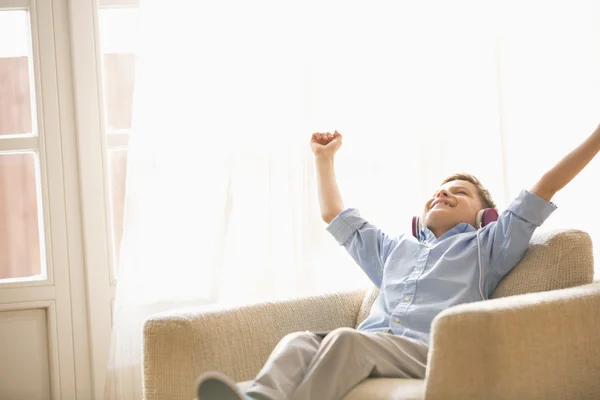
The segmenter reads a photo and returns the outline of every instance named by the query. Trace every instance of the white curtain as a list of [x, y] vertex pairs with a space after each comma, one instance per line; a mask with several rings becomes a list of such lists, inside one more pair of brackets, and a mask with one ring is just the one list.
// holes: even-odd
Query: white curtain
[[[336, 160], [339, 182], [346, 207], [358, 207], [366, 217], [393, 235], [408, 230], [411, 218], [446, 175], [460, 170], [475, 174], [488, 187], [502, 209], [521, 187], [528, 187], [600, 123], [600, 1], [520, 2], [437, 2], [229, 1], [207, 2], [142, 0], [140, 16], [141, 42], [135, 84], [134, 133], [130, 141], [125, 223], [114, 313], [114, 328], [107, 386], [107, 398], [141, 399], [141, 345], [143, 320], [155, 312], [185, 306], [224, 306], [364, 287], [369, 283], [360, 270], [326, 233], [319, 215], [312, 158], [308, 145], [310, 133], [337, 130], [344, 134], [344, 144]], [[576, 227], [600, 234], [583, 208], [589, 206], [590, 185], [596, 185], [600, 171], [597, 160], [556, 200], [560, 209], [548, 222], [548, 227]]]

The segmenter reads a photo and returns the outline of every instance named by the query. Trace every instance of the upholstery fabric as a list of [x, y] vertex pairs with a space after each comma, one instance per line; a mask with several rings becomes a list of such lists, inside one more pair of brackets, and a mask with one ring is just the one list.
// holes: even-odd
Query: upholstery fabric
[[[427, 376], [425, 380], [369, 379], [359, 385], [347, 396], [346, 400], [462, 399], [599, 399], [600, 392], [600, 282], [592, 283], [593, 265], [591, 239], [585, 232], [574, 230], [558, 230], [534, 234], [525, 257], [503, 280], [490, 300], [456, 306], [443, 311], [433, 320]], [[197, 377], [206, 370], [218, 370], [241, 382], [252, 379], [279, 340], [288, 333], [301, 330], [326, 331], [341, 327], [356, 327], [366, 316], [378, 292], [375, 287], [365, 291], [346, 292], [293, 300], [259, 304], [231, 309], [199, 309], [176, 310], [155, 315], [146, 322], [144, 332], [144, 397], [149, 400], [193, 399]]]

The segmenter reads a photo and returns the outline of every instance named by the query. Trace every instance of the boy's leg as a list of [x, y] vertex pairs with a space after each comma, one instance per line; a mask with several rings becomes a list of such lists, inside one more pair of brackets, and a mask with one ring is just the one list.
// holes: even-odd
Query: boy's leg
[[422, 380], [425, 376], [428, 350], [427, 345], [403, 337], [381, 332], [371, 333], [359, 331], [349, 328], [340, 328], [329, 334], [322, 342], [302, 381], [298, 386], [291, 399], [296, 400], [307, 400], [312, 399], [335, 400], [340, 399], [359, 383], [370, 376], [380, 377], [416, 378]]
[[302, 380], [317, 351], [322, 340], [325, 335], [305, 331], [292, 333], [286, 336], [280, 341], [271, 354], [264, 366], [255, 379], [253, 384], [246, 394], [261, 400], [265, 399], [274, 400], [289, 399], [291, 395]]

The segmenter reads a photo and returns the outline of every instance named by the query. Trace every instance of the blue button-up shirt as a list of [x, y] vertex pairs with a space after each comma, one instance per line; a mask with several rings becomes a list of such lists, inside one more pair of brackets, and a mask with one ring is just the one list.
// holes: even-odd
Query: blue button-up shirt
[[489, 224], [478, 231], [469, 224], [461, 223], [437, 238], [428, 228], [422, 228], [419, 241], [410, 233], [395, 237], [390, 237], [361, 217], [356, 209], [348, 209], [332, 220], [327, 229], [350, 254], [380, 291], [367, 319], [357, 329], [367, 331], [390, 330], [395, 334], [418, 340], [428, 344], [431, 324], [435, 316], [443, 310], [454, 305], [487, 299], [501, 280], [523, 257], [534, 230], [544, 222], [557, 207], [525, 189], [519, 195], [499, 217], [497, 221]]

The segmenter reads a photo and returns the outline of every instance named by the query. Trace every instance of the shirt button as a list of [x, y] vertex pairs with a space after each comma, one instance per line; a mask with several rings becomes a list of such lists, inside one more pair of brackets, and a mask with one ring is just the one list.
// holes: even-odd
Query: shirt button
[[404, 301], [408, 302], [409, 300], [410, 302], [410, 296], [409, 298], [408, 296], [404, 298]]
[[396, 323], [399, 323], [400, 321], [401, 320], [397, 317], [394, 317], [393, 321]]

